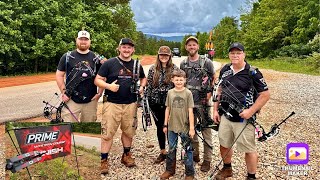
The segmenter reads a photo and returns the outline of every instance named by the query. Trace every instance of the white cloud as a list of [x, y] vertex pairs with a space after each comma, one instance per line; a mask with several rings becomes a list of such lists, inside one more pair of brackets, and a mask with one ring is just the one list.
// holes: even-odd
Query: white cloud
[[141, 31], [145, 33], [156, 34], [179, 33], [179, 34], [194, 33], [198, 31], [203, 32], [207, 32], [214, 26], [218, 24], [223, 17], [228, 16], [234, 16], [239, 17], [239, 9], [241, 6], [245, 6], [245, 0], [179, 0], [131, 0], [130, 3], [132, 9], [135, 15], [134, 17], [137, 24], [137, 30]]

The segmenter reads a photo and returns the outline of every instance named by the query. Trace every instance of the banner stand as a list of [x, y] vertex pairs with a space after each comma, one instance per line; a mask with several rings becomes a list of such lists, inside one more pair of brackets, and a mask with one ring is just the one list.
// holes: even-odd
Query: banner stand
[[[15, 143], [14, 142], [12, 137], [9, 131], [14, 130], [12, 129], [10, 130], [6, 129], [7, 132], [11, 140], [11, 141], [13, 144], [17, 152], [17, 156], [19, 156], [21, 154], [18, 149]], [[28, 167], [26, 167], [30, 180], [32, 180], [32, 177]]]
[[71, 127], [71, 134], [73, 139], [74, 147], [76, 161], [78, 173], [78, 178], [80, 178], [80, 174], [78, 160], [77, 158], [76, 145], [75, 141], [72, 127], [72, 123], [70, 123]]
[[[80, 178], [80, 173], [78, 160], [77, 156], [76, 145], [73, 131], [72, 127], [72, 123], [61, 123], [57, 124], [51, 124], [44, 126], [36, 126], [25, 127], [9, 129], [6, 129], [6, 131], [8, 134], [12, 143], [14, 146], [18, 154], [16, 155], [18, 156], [22, 154], [21, 151], [18, 150], [17, 146], [14, 141], [10, 133], [10, 131], [24, 129], [30, 128], [43, 127], [55, 126], [64, 125], [70, 125], [70, 132], [73, 139], [73, 146], [75, 154], [76, 163], [78, 175], [78, 178]], [[32, 177], [28, 167], [26, 167], [30, 180], [32, 180]], [[63, 156], [62, 164], [63, 164], [66, 156]]]

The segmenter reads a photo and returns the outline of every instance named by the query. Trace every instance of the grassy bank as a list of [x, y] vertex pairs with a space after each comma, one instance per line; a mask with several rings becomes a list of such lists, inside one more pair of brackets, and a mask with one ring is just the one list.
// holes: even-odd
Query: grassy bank
[[[320, 74], [319, 59], [314, 59], [308, 58], [304, 59], [294, 58], [288, 58], [283, 57], [283, 58], [270, 59], [254, 60], [248, 60], [248, 62], [252, 65], [257, 67], [261, 69], [272, 69], [277, 71], [297, 73], [306, 74], [319, 76]], [[226, 63], [230, 63], [230, 59], [214, 59], [217, 61], [225, 64]]]
[[[32, 177], [32, 179], [47, 180], [45, 179], [56, 180], [65, 179], [82, 180], [86, 179], [95, 180], [100, 180], [100, 153], [97, 152], [96, 148], [88, 149], [81, 146], [76, 146], [77, 158], [80, 171], [80, 177], [78, 176], [77, 163], [74, 148], [72, 145], [72, 151], [70, 155], [63, 157], [56, 158], [48, 161], [46, 161], [29, 166], [29, 170]], [[22, 169], [16, 173], [13, 173], [9, 171], [6, 172], [6, 179], [15, 180], [25, 179], [29, 179], [28, 173], [26, 169]], [[5, 139], [6, 147], [6, 158], [17, 156], [17, 152], [12, 143], [7, 135]], [[13, 139], [15, 144], [18, 145], [14, 134], [12, 130], [10, 133]]]

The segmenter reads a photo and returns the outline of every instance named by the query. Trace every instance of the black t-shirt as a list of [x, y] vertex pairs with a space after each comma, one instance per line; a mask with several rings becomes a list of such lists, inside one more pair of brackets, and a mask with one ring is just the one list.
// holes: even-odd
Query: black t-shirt
[[[234, 75], [232, 70], [230, 64], [225, 65], [220, 72], [219, 80], [223, 79], [222, 80], [220, 87], [222, 87], [222, 98], [227, 98], [232, 100], [236, 104], [242, 104], [247, 108], [251, 106], [254, 102], [254, 94], [255, 90], [258, 93], [268, 90], [268, 88], [262, 74], [258, 69], [254, 69], [250, 76], [249, 74], [249, 70], [251, 66], [246, 62], [245, 68]], [[243, 121], [238, 112], [230, 107], [229, 103], [225, 102], [220, 102], [223, 109], [229, 112], [233, 116], [229, 119], [232, 121], [239, 122]]]
[[[118, 104], [129, 104], [137, 101], [137, 98], [135, 93], [131, 93], [130, 88], [133, 82], [133, 71], [134, 61], [132, 58], [129, 62], [121, 60], [119, 57], [113, 57], [115, 58], [111, 58], [102, 65], [98, 73], [98, 75], [103, 76], [101, 77], [106, 77], [106, 82], [110, 84], [116, 80], [117, 80], [117, 84], [119, 84], [119, 89], [117, 92], [113, 92], [109, 90], [105, 89], [105, 94], [107, 97], [107, 101], [110, 102]], [[144, 73], [143, 68], [140, 63], [139, 79], [140, 78], [145, 78], [145, 74]]]
[[[71, 98], [74, 102], [79, 103], [86, 103], [90, 102], [93, 97], [97, 94], [97, 88], [94, 82], [95, 75], [97, 70], [99, 69], [101, 65], [99, 61], [97, 56], [91, 51], [86, 54], [81, 54], [75, 50], [70, 53], [68, 60], [67, 59], [67, 53], [64, 54], [59, 61], [58, 70], [66, 72], [66, 88], [74, 87], [74, 91], [72, 91]], [[97, 64], [94, 63], [97, 61]]]

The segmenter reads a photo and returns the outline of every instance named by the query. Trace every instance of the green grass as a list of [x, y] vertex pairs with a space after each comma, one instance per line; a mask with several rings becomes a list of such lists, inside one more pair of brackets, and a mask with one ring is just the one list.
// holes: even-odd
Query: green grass
[[[320, 69], [318, 68], [313, 64], [317, 63], [313, 61], [310, 61], [310, 59], [287, 58], [276, 58], [278, 59], [274, 59], [270, 60], [269, 59], [255, 60], [251, 60], [247, 61], [252, 65], [261, 69], [272, 69], [277, 71], [297, 73], [306, 74], [319, 76], [320, 74]], [[230, 63], [230, 59], [213, 59], [216, 61], [223, 63], [223, 64]]]
[[[78, 172], [75, 166], [68, 164], [67, 158], [75, 159], [74, 149], [71, 154], [63, 161], [63, 157], [56, 158], [48, 161], [45, 161], [41, 163], [37, 163], [29, 167], [30, 173], [35, 179], [44, 180], [48, 179], [53, 180], [67, 179], [78, 180], [83, 180], [85, 177], [78, 177]], [[92, 165], [92, 162], [100, 162], [100, 154], [94, 146], [92, 149], [87, 149], [82, 146], [76, 146], [78, 158], [79, 163], [81, 163], [78, 157], [86, 158], [88, 165], [79, 164], [79, 167], [88, 166], [87, 168]], [[24, 169], [16, 173], [8, 172], [11, 180], [29, 179], [28, 172]], [[18, 145], [14, 132], [10, 130], [10, 134], [15, 144]], [[14, 151], [15, 156], [17, 153], [12, 144], [11, 150]], [[14, 126], [10, 125], [6, 127], [12, 128]], [[81, 169], [80, 172], [81, 175]], [[73, 150], [73, 145], [72, 148]]]
[[[64, 179], [84, 179], [81, 177], [79, 178], [78, 175], [77, 169], [68, 165], [66, 161], [62, 162], [64, 158], [57, 158], [52, 160], [43, 162], [42, 163], [38, 163], [29, 168], [30, 170], [31, 175], [39, 178], [40, 179], [50, 179], [55, 180]], [[23, 170], [18, 173], [14, 173], [14, 174], [10, 173], [10, 179], [13, 180], [18, 180], [22, 178], [22, 177], [27, 178], [28, 176], [26, 170]]]

